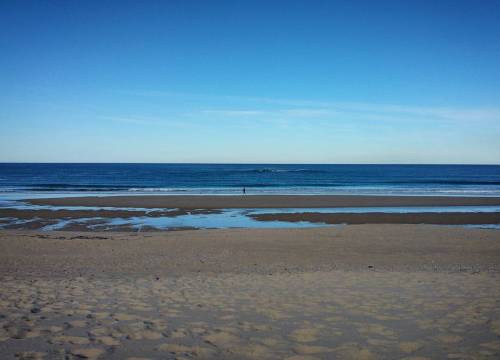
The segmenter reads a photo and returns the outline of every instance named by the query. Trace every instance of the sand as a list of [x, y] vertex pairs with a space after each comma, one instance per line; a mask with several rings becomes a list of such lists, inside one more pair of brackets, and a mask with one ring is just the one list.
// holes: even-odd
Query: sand
[[100, 276], [133, 276], [180, 275], [188, 273], [251, 273], [267, 274], [277, 272], [335, 270], [364, 270], [371, 266], [379, 270], [390, 271], [434, 271], [438, 266], [440, 270], [452, 271], [462, 269], [486, 270], [495, 269], [500, 262], [500, 231], [454, 227], [417, 225], [358, 225], [341, 227], [325, 227], [310, 229], [258, 229], [204, 230], [173, 232], [128, 233], [110, 232], [63, 232], [1, 231], [0, 274], [25, 274], [46, 275], [52, 278], [62, 274], [66, 276]]
[[0, 358], [39, 359], [291, 359], [492, 359], [500, 357], [500, 231], [424, 225], [354, 225], [336, 228], [252, 230], [207, 230], [137, 234], [131, 233], [0, 231]]
[[[128, 231], [132, 232], [141, 231], [159, 231], [163, 229], [145, 225], [138, 228], [130, 224], [109, 224], [108, 219], [119, 218], [128, 219], [134, 216], [141, 217], [172, 217], [185, 214], [216, 213], [218, 209], [195, 210], [153, 211], [149, 212], [141, 211], [111, 210], [30, 210], [0, 209], [0, 225], [7, 229], [25, 229], [38, 230], [50, 225], [56, 224], [61, 220], [78, 220], [74, 222], [68, 222], [59, 230], [70, 231]], [[490, 213], [360, 213], [317, 213], [313, 212], [303, 213], [272, 213], [247, 215], [254, 219], [263, 222], [267, 221], [298, 222], [304, 221], [321, 224], [416, 224], [463, 225], [473, 225], [500, 224], [500, 212]], [[195, 229], [194, 227], [167, 228], [171, 230]], [[24, 221], [19, 222], [12, 219], [19, 219]]]
[[[433, 206], [500, 205], [500, 198], [458, 197], [423, 197], [409, 196], [405, 197], [375, 196], [255, 196], [140, 196], [83, 197], [27, 200], [27, 202], [36, 205], [69, 206], [87, 206], [95, 208], [41, 209], [18, 209], [0, 208], [0, 225], [7, 229], [41, 229], [46, 226], [56, 224], [61, 220], [87, 219], [85, 221], [69, 222], [63, 225], [62, 230], [79, 231], [99, 230], [104, 231], [138, 231], [133, 225], [114, 225], [107, 222], [111, 218], [152, 217], [170, 217], [189, 214], [207, 214], [220, 212], [224, 209], [239, 208], [297, 208], [295, 213], [274, 213], [250, 215], [256, 221], [282, 221], [293, 222], [304, 221], [327, 224], [429, 224], [464, 225], [500, 224], [500, 212], [490, 213], [462, 213], [458, 212], [440, 213], [329, 213], [300, 212], [301, 208], [375, 207], [390, 206], [396, 207], [413, 206]], [[153, 231], [158, 229], [148, 226], [142, 226], [140, 231]], [[18, 219], [27, 221], [12, 221]], [[178, 228], [185, 229], [189, 227]]]
[[296, 213], [274, 213], [249, 215], [253, 218], [260, 221], [282, 221], [293, 222], [306, 221], [314, 223], [333, 224], [424, 224], [447, 225], [471, 225], [500, 224], [500, 212], [484, 213], [455, 213], [451, 212], [447, 213], [317, 213], [313, 212], [303, 213], [298, 212]]
[[336, 195], [313, 195], [309, 196], [293, 195], [256, 195], [234, 196], [158, 196], [154, 195], [148, 196], [135, 196], [71, 197], [46, 199], [36, 199], [26, 200], [30, 203], [38, 205], [71, 206], [128, 207], [153, 208], [209, 209], [238, 208], [319, 208], [342, 207], [372, 207], [395, 206], [441, 206], [474, 205], [500, 205], [500, 197], [477, 197], [407, 196], [358, 196]]
[[171, 217], [188, 214], [209, 214], [219, 212], [215, 209], [197, 210], [186, 210], [178, 209], [153, 211], [137, 210], [115, 210], [107, 209], [91, 210], [83, 209], [79, 210], [59, 209], [24, 209], [0, 208], [0, 218], [8, 218], [31, 219], [35, 218], [46, 219], [65, 219], [88, 218], [94, 217], [109, 218], [119, 218], [140, 217], [144, 216], [153, 217]]

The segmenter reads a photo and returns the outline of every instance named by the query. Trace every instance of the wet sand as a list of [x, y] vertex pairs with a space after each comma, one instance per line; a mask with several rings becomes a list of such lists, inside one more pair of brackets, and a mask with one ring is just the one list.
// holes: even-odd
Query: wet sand
[[84, 210], [73, 210], [27, 209], [0, 208], [0, 218], [7, 218], [30, 219], [36, 218], [45, 219], [66, 219], [89, 218], [97, 217], [104, 218], [123, 218], [147, 216], [150, 217], [172, 217], [189, 214], [210, 214], [220, 212], [215, 209], [209, 209], [189, 210], [179, 209], [151, 211], [137, 210]]
[[[109, 210], [30, 210], [0, 209], [0, 225], [5, 229], [23, 229], [38, 230], [48, 226], [57, 224], [60, 220], [82, 220], [77, 222], [68, 222], [59, 230], [72, 231], [139, 231], [162, 231], [162, 229], [144, 225], [139, 228], [135, 227], [131, 224], [110, 224], [107, 220], [115, 218], [128, 219], [132, 217], [173, 217], [188, 214], [212, 214], [220, 211], [216, 209], [194, 210], [153, 211], [149, 212], [143, 211]], [[248, 216], [258, 221], [264, 222], [269, 221], [278, 221], [294, 223], [306, 221], [312, 223], [337, 225], [338, 224], [425, 224], [448, 225], [475, 225], [500, 224], [500, 213], [354, 213], [318, 213], [312, 212], [302, 213], [281, 213], [249, 214]], [[170, 230], [195, 229], [191, 226], [177, 229], [167, 228]], [[19, 222], [12, 219], [20, 219], [25, 221]]]
[[336, 195], [256, 195], [234, 196], [162, 196], [152, 195], [150, 196], [139, 196], [73, 197], [45, 199], [31, 199], [26, 202], [38, 205], [120, 207], [162, 208], [199, 209], [259, 208], [322, 208], [345, 207], [372, 207], [395, 206], [433, 206], [500, 205], [500, 197], [471, 197], [413, 196], [358, 196]]
[[[433, 197], [351, 196], [257, 196], [249, 195], [247, 196], [121, 196], [42, 199], [27, 200], [27, 202], [36, 205], [109, 207], [110, 209], [91, 210], [87, 209], [60, 210], [34, 209], [17, 210], [4, 208], [0, 210], [0, 221], [5, 229], [39, 229], [56, 224], [59, 220], [84, 219], [94, 219], [87, 223], [68, 223], [61, 229], [71, 231], [92, 231], [96, 229], [103, 231], [138, 231], [135, 227], [128, 225], [110, 225], [107, 220], [111, 218], [152, 217], [170, 217], [188, 214], [207, 214], [220, 212], [224, 209], [241, 208], [297, 208], [297, 213], [276, 213], [249, 215], [256, 221], [279, 221], [294, 222], [305, 221], [313, 223], [334, 224], [410, 224], [473, 225], [500, 224], [500, 213], [385, 213], [301, 213], [299, 208], [377, 207], [389, 206], [394, 207], [427, 206], [471, 206], [500, 205], [500, 198], [458, 197]], [[141, 230], [150, 231], [159, 230], [144, 225]], [[9, 219], [20, 219], [29, 221], [11, 223]]]
[[306, 221], [314, 223], [333, 224], [424, 224], [447, 225], [471, 225], [500, 224], [500, 213], [402, 213], [319, 213], [310, 212], [306, 213], [279, 213], [259, 214], [249, 215], [253, 218], [260, 221], [280, 221], [295, 222]]
[[424, 225], [354, 225], [337, 228], [252, 230], [212, 230], [134, 234], [129, 233], [0, 231], [0, 358], [41, 359], [138, 359], [383, 359], [496, 359], [500, 353], [500, 231]]

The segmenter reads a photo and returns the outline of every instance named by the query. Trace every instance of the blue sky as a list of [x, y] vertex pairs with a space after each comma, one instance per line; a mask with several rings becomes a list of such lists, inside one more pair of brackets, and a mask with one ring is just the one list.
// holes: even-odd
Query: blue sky
[[0, 161], [69, 162], [245, 162], [286, 163], [500, 163], [500, 1], [80, 1], [4, 1], [0, 2]]

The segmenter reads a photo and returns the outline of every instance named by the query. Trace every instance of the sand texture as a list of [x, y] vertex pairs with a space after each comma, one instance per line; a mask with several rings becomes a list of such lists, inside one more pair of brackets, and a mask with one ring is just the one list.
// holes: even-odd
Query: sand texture
[[[134, 217], [153, 218], [173, 218], [179, 215], [214, 214], [219, 213], [219, 209], [158, 211], [95, 210], [32, 210], [0, 209], [0, 225], [3, 229], [12, 230], [45, 230], [45, 227], [57, 224], [61, 221], [67, 222], [57, 230], [72, 231], [126, 231], [133, 232], [142, 231], [180, 230], [197, 229], [188, 222], [184, 225], [164, 228], [145, 225], [134, 226], [130, 219]], [[293, 212], [295, 213], [282, 213], [248, 214], [248, 216], [265, 226], [264, 222], [275, 221], [285, 222], [291, 225], [300, 222], [306, 222], [320, 226], [324, 225], [361, 224], [425, 224], [448, 225], [473, 225], [500, 224], [500, 212], [466, 213], [342, 213]], [[108, 221], [118, 218], [124, 219], [123, 223], [114, 224]], [[254, 226], [259, 227], [257, 222]]]
[[314, 223], [333, 224], [425, 224], [448, 225], [500, 224], [500, 212], [484, 213], [455, 213], [451, 212], [447, 213], [329, 213], [317, 213], [313, 212], [303, 213], [274, 213], [249, 215], [253, 218], [260, 221], [282, 221], [293, 222], [306, 221]]
[[[43, 205], [49, 207], [41, 208], [0, 208], [0, 227], [4, 229], [17, 230], [29, 229], [37, 230], [57, 227], [58, 230], [77, 231], [148, 231], [193, 229], [198, 226], [188, 220], [182, 220], [175, 225], [163, 226], [166, 218], [174, 218], [185, 215], [214, 215], [227, 213], [228, 209], [273, 209], [268, 213], [241, 215], [251, 217], [254, 222], [278, 221], [291, 223], [304, 222], [326, 224], [418, 224], [471, 225], [500, 224], [500, 212], [476, 212], [470, 209], [467, 213], [458, 211], [439, 212], [439, 208], [432, 212], [427, 209], [409, 213], [385, 212], [371, 212], [358, 213], [345, 209], [342, 213], [328, 212], [311, 212], [309, 209], [349, 207], [405, 207], [426, 206], [434, 209], [439, 206], [500, 206], [500, 198], [461, 197], [373, 196], [252, 196], [141, 196], [130, 196], [86, 197], [25, 200], [33, 205]], [[144, 223], [139, 226], [126, 221], [112, 222], [117, 219], [122, 219], [149, 218], [159, 218], [155, 226]], [[279, 208], [293, 208], [292, 213], [279, 212]], [[49, 206], [59, 206], [64, 208], [53, 208]], [[307, 212], [300, 210], [304, 208], [309, 208]], [[232, 227], [221, 225], [217, 227]]]
[[0, 359], [38, 359], [371, 359], [495, 359], [500, 357], [500, 231], [417, 225], [355, 225], [338, 228], [263, 230], [210, 230], [137, 234], [129, 233], [0, 231]]
[[372, 207], [395, 206], [441, 206], [474, 205], [500, 205], [500, 197], [450, 197], [434, 196], [430, 197], [420, 196], [359, 196], [337, 195], [264, 195], [228, 196], [160, 196], [152, 195], [150, 196], [135, 196], [71, 197], [47, 199], [32, 199], [27, 202], [38, 205], [72, 206], [129, 207], [152, 208], [210, 209], [235, 208], [318, 208], [341, 207]]

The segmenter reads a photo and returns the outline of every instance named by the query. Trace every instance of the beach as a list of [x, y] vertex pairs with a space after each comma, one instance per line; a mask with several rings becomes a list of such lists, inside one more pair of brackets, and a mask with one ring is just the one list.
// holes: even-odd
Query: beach
[[469, 196], [465, 197], [451, 196], [374, 196], [352, 195], [274, 195], [214, 196], [205, 195], [201, 196], [193, 195], [184, 196], [180, 195], [171, 195], [167, 196], [155, 195], [119, 196], [90, 196], [31, 199], [26, 200], [31, 204], [38, 205], [63, 206], [88, 206], [111, 207], [161, 208], [202, 209], [245, 208], [320, 208], [353, 207], [420, 206], [461, 206], [484, 205], [500, 205], [500, 197], [475, 197]]
[[0, 360], [500, 360], [500, 0], [480, 1], [184, 1], [23, 1], [1, 1], [0, 15]]
[[231, 228], [288, 227], [363, 224], [424, 224], [447, 225], [487, 225], [498, 226], [500, 222], [500, 197], [353, 196], [330, 195], [316, 196], [287, 195], [209, 196], [157, 196], [137, 195], [135, 196], [105, 196], [28, 199], [0, 208], [0, 227], [12, 230], [18, 229], [82, 231], [147, 231], [206, 228]]
[[[467, 225], [500, 224], [499, 197], [291, 196], [142, 196], [46, 197], [12, 202], [0, 209], [0, 217], [6, 221], [0, 235], [0, 357], [24, 359], [278, 359], [301, 360], [334, 359], [494, 359], [500, 355], [500, 230], [473, 227]], [[149, 220], [204, 219], [210, 224], [221, 215], [225, 220], [240, 216], [252, 221], [250, 227], [213, 229], [195, 226], [157, 227], [134, 223], [135, 219]], [[263, 229], [267, 223], [276, 228]]]
[[499, 298], [500, 234], [495, 230], [425, 225], [354, 225], [342, 227], [320, 227], [312, 229], [231, 229], [136, 233], [110, 232], [72, 232], [0, 231], [0, 270], [1, 278], [0, 305], [0, 354], [2, 358], [41, 359], [87, 358], [118, 359], [379, 359], [496, 358], [500, 353], [500, 309]]

